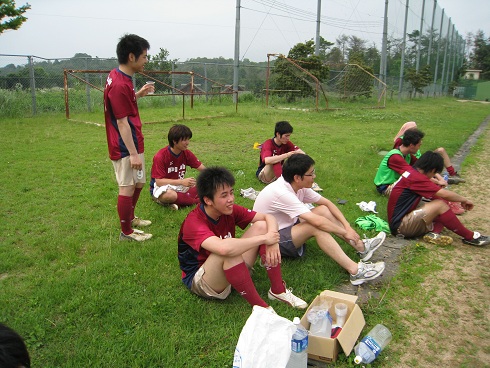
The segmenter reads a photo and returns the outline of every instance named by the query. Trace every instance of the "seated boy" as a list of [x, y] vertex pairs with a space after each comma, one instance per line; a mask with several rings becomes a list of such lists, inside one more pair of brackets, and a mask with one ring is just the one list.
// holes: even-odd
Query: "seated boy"
[[[197, 190], [201, 203], [190, 212], [182, 224], [178, 238], [178, 257], [184, 283], [193, 293], [204, 298], [222, 300], [227, 298], [233, 288], [253, 306], [258, 305], [269, 309], [268, 304], [260, 297], [251, 278], [250, 271], [259, 253], [271, 283], [268, 295], [269, 299], [282, 301], [296, 308], [305, 309], [308, 303], [293, 295], [286, 285], [282, 278], [278, 227], [273, 216], [255, 212], [234, 204], [234, 177], [227, 169], [219, 167], [205, 168], [197, 178]], [[235, 238], [235, 226], [245, 229], [249, 224], [254, 224], [246, 230], [241, 238]]]
[[[440, 234], [444, 227], [461, 236], [463, 243], [476, 246], [483, 246], [490, 243], [490, 238], [479, 233], [466, 228], [451, 210], [447, 201], [460, 202], [465, 210], [471, 210], [474, 206], [470, 200], [449, 190], [442, 188], [431, 181], [434, 176], [442, 171], [444, 166], [444, 161], [441, 155], [435, 152], [427, 151], [418, 159], [413, 168], [403, 173], [393, 187], [388, 203], [388, 221], [393, 235], [401, 234], [407, 237], [417, 237], [425, 234], [424, 240], [439, 245], [452, 244], [453, 238]], [[421, 201], [422, 197], [430, 199], [430, 202]]]
[[195, 187], [196, 181], [194, 177], [185, 178], [186, 170], [187, 165], [202, 172], [205, 167], [188, 148], [189, 142], [192, 137], [192, 132], [186, 125], [173, 125], [168, 132], [168, 145], [157, 152], [153, 159], [153, 163], [151, 171], [150, 192], [152, 199], [159, 204], [169, 207], [177, 211], [180, 207], [193, 205], [198, 203], [197, 191]]

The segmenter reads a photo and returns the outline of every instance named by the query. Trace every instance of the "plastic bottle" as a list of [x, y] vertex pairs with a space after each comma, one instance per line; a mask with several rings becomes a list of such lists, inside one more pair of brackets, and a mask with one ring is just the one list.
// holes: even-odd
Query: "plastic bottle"
[[380, 353], [388, 344], [392, 340], [392, 335], [388, 329], [384, 325], [378, 324], [356, 345], [354, 349], [356, 356], [353, 362], [357, 364], [364, 363], [370, 363], [375, 360]]
[[308, 332], [300, 323], [300, 319], [296, 316], [293, 321], [296, 326], [296, 330], [293, 335], [291, 341], [291, 354], [288, 362], [286, 368], [306, 368], [308, 356], [307, 357], [308, 337]]

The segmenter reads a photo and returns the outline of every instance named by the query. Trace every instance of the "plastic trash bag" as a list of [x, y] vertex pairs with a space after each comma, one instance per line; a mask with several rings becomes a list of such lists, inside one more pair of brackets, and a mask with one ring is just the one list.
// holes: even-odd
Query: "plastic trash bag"
[[279, 316], [268, 309], [258, 306], [254, 306], [252, 313], [246, 322], [240, 334], [235, 351], [233, 363], [233, 368], [268, 368], [273, 367], [277, 368], [286, 367], [291, 351], [291, 339], [296, 327], [290, 320]]

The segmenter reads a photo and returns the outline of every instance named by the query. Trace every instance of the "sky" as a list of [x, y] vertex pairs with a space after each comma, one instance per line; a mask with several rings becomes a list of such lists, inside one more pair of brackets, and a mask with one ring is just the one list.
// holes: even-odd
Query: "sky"
[[[115, 57], [115, 49], [119, 38], [126, 33], [134, 33], [147, 39], [150, 44], [149, 55], [156, 54], [163, 48], [169, 52], [169, 59], [183, 61], [198, 57], [213, 57], [233, 58], [235, 48], [236, 0], [82, 0], [16, 0], [17, 7], [29, 2], [31, 9], [25, 14], [28, 19], [19, 30], [0, 33], [0, 54], [31, 55], [46, 58], [71, 58], [77, 53], [85, 53], [95, 57], [106, 58]], [[295, 44], [315, 38], [318, 0], [241, 0], [240, 23], [240, 59], [248, 58], [252, 61], [267, 61], [267, 54], [281, 53], [286, 55]], [[327, 40], [333, 42], [342, 34], [359, 36], [380, 48], [381, 43], [385, 0], [322, 0], [320, 34]], [[482, 29], [489, 38], [490, 6], [481, 6], [482, 0], [438, 0], [437, 4], [452, 21], [461, 36]], [[389, 21], [392, 32], [403, 32], [404, 9], [407, 0], [389, 0]], [[410, 0], [410, 14], [421, 5], [423, 0]]]

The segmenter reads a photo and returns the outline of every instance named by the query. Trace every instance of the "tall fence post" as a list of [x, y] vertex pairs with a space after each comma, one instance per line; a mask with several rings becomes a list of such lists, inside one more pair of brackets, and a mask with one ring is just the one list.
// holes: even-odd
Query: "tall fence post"
[[399, 100], [401, 99], [402, 95], [403, 84], [404, 72], [405, 57], [406, 49], [406, 42], [407, 26], [409, 7], [409, 0], [406, 0], [405, 20], [404, 23], [404, 31], [402, 45], [401, 65], [400, 68], [399, 89]]
[[[91, 103], [90, 88], [89, 84], [86, 84], [86, 94], [87, 106], [88, 112], [92, 112], [91, 109]], [[85, 69], [88, 70], [89, 70], [88, 59], [90, 58], [86, 57], [85, 60]], [[89, 81], [89, 74], [87, 73], [86, 72], [85, 77], [88, 83]]]
[[28, 56], [29, 72], [30, 81], [31, 95], [31, 99], [32, 115], [36, 115], [37, 111], [36, 98], [36, 94], [35, 87], [36, 89], [35, 82], [35, 75], [34, 71], [33, 58], [32, 56]]

